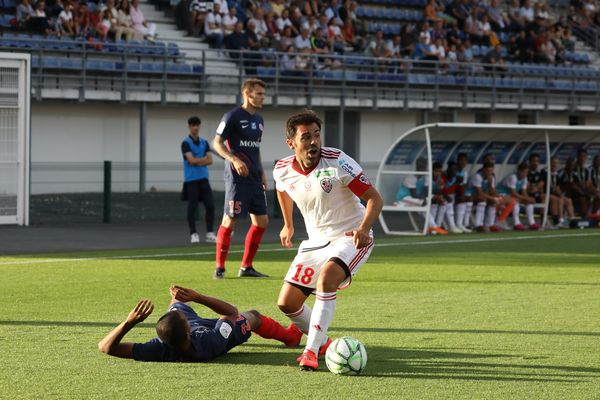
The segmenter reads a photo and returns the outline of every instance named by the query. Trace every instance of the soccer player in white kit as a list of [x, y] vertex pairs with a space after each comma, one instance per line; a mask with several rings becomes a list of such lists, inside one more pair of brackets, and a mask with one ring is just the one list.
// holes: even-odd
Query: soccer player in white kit
[[[373, 248], [373, 234], [371, 229], [383, 207], [383, 200], [378, 192], [364, 175], [362, 169], [352, 158], [335, 148], [321, 147], [321, 121], [315, 113], [307, 109], [291, 116], [286, 122], [286, 142], [294, 154], [281, 160], [275, 165], [274, 174], [278, 198], [284, 219], [284, 225], [280, 233], [281, 245], [288, 248], [292, 247], [292, 238], [294, 234], [293, 209], [294, 202], [302, 213], [309, 238], [302, 242], [285, 278], [278, 300], [278, 306], [300, 330], [308, 335], [305, 351], [297, 360], [302, 370], [314, 370], [318, 368], [318, 357], [323, 356], [331, 340], [326, 335], [335, 310], [337, 290], [347, 287], [356, 273], [369, 256]], [[313, 310], [304, 302], [313, 291], [316, 296]], [[361, 204], [361, 199], [366, 203], [366, 207]]]

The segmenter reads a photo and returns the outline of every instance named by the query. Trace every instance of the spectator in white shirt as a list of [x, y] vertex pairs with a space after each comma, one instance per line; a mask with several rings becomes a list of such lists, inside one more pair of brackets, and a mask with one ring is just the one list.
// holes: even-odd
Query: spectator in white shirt
[[146, 21], [145, 17], [139, 5], [139, 0], [132, 0], [131, 3], [130, 13], [134, 29], [144, 37], [149, 40], [154, 40], [156, 36], [156, 24]]
[[253, 22], [256, 28], [255, 32], [259, 40], [263, 38], [267, 32], [268, 31], [264, 18], [263, 10], [260, 8], [256, 8], [253, 14], [253, 15], [252, 19], [251, 17], [248, 22]]
[[235, 25], [238, 21], [238, 19], [236, 15], [238, 10], [234, 7], [230, 7], [228, 11], [228, 13], [224, 18], [223, 16], [222, 20], [224, 35], [225, 37], [232, 33], [235, 29]]
[[534, 14], [534, 9], [531, 5], [531, 4], [530, 0], [525, 0], [520, 10], [520, 16], [524, 18], [526, 24], [527, 23], [531, 22], [534, 20], [535, 12]]
[[220, 13], [222, 17], [224, 17], [229, 14], [228, 9], [228, 4], [227, 0], [213, 0], [213, 7], [214, 9], [214, 4], [219, 4], [219, 13]]
[[309, 32], [307, 28], [303, 28], [301, 31], [300, 35], [296, 36], [294, 40], [294, 47], [299, 51], [301, 51], [307, 48], [311, 50], [312, 47], [309, 36]]
[[214, 2], [213, 9], [207, 16], [205, 21], [204, 32], [209, 44], [213, 48], [221, 48], [224, 36], [222, 25], [222, 18], [220, 12], [220, 4]]
[[74, 22], [72, 13], [73, 7], [72, 3], [67, 3], [64, 9], [60, 13], [58, 17], [57, 24], [58, 30], [63, 34], [69, 36], [75, 36], [76, 32], [75, 22]]
[[279, 32], [283, 32], [285, 28], [285, 27], [290, 26], [294, 34], [298, 33], [289, 18], [289, 10], [285, 8], [282, 12], [281, 16], [276, 20], [277, 27], [279, 31]]

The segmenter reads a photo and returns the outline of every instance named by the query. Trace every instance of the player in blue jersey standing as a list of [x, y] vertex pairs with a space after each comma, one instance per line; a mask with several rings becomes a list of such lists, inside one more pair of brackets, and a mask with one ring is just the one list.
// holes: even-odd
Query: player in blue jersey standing
[[200, 118], [195, 116], [188, 119], [189, 134], [184, 140], [181, 145], [184, 167], [184, 182], [181, 199], [188, 202], [187, 215], [187, 219], [191, 237], [191, 244], [199, 243], [200, 239], [196, 229], [196, 213], [199, 202], [203, 203], [205, 207], [206, 232], [205, 241], [211, 243], [216, 243], [216, 238], [214, 231], [214, 215], [215, 213], [212, 189], [208, 179], [208, 166], [213, 162], [208, 141], [199, 136], [201, 122]]
[[266, 177], [262, 165], [260, 146], [264, 125], [263, 118], [256, 112], [263, 107], [266, 84], [260, 79], [248, 79], [242, 85], [243, 104], [231, 110], [224, 115], [218, 127], [213, 143], [213, 148], [225, 161], [225, 196], [224, 215], [217, 235], [216, 248], [216, 266], [214, 279], [223, 279], [225, 271], [225, 264], [230, 245], [231, 237], [238, 218], [245, 218], [249, 213], [252, 224], [246, 235], [244, 253], [239, 273], [241, 277], [267, 277], [253, 268], [253, 261], [268, 223], [266, 196]]

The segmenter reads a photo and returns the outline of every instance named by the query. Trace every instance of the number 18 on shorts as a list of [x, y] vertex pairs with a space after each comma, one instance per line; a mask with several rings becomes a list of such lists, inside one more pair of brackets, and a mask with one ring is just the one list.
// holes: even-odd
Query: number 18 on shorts
[[301, 243], [298, 252], [291, 265], [284, 279], [288, 283], [314, 289], [316, 289], [316, 284], [322, 268], [330, 259], [337, 259], [343, 263], [345, 268], [350, 275], [340, 286], [341, 290], [349, 285], [353, 277], [370, 255], [373, 247], [373, 240], [364, 249], [356, 249], [354, 245], [352, 237], [346, 236], [329, 241], [324, 241], [306, 240]]

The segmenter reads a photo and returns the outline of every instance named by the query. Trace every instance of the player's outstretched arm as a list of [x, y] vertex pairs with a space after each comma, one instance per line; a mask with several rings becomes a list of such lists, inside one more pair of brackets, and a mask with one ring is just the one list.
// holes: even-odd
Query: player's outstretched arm
[[121, 343], [121, 341], [126, 334], [136, 325], [142, 322], [153, 312], [154, 306], [150, 300], [140, 300], [125, 320], [105, 336], [98, 344], [99, 351], [106, 354], [122, 358], [133, 358], [133, 343]]
[[204, 295], [198, 292], [193, 289], [181, 287], [182, 286], [172, 285], [169, 290], [173, 298], [174, 299], [181, 302], [195, 302], [203, 305], [209, 308], [216, 313], [220, 315], [222, 319], [227, 319], [235, 323], [235, 321], [238, 317], [239, 313], [236, 307], [222, 300], [209, 296]]
[[282, 246], [286, 248], [291, 248], [292, 244], [291, 240], [292, 240], [294, 234], [293, 215], [293, 201], [291, 197], [285, 192], [277, 191], [277, 196], [283, 216], [284, 220], [284, 225], [280, 233], [280, 238]]
[[352, 231], [351, 233], [353, 237], [355, 247], [358, 249], [366, 247], [371, 241], [369, 233], [376, 221], [383, 207], [383, 200], [380, 194], [374, 187], [371, 187], [366, 190], [360, 198], [366, 202], [366, 210], [362, 221], [358, 229]]

